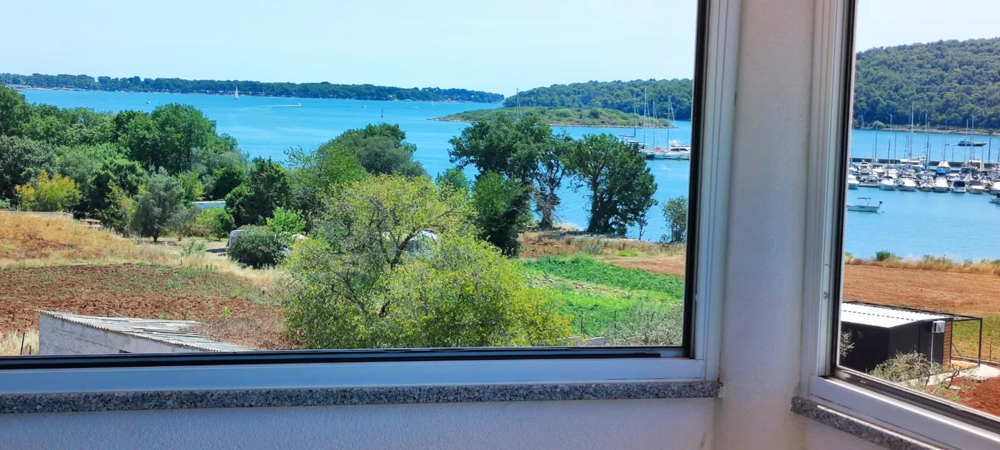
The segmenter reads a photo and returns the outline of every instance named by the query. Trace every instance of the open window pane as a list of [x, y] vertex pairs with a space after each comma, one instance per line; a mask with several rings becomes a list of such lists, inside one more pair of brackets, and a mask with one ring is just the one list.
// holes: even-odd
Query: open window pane
[[839, 365], [953, 405], [958, 404], [995, 417], [1000, 414], [1000, 340], [1000, 210], [1000, 140], [993, 135], [1000, 129], [1000, 98], [997, 94], [1000, 65], [1000, 41], [986, 19], [1000, 12], [993, 3], [967, 0], [952, 2], [945, 8], [935, 1], [857, 0], [856, 56], [853, 114], [846, 185], [843, 288], [840, 309]]
[[[252, 351], [256, 350], [475, 347], [554, 347], [680, 346], [684, 343], [689, 210], [696, 200], [689, 187], [699, 159], [693, 120], [699, 1], [635, 1], [567, 6], [534, 2], [480, 3], [311, 4], [312, 11], [269, 3], [198, 3], [198, 15], [174, 15], [143, 5], [98, 13], [74, 8], [38, 12], [26, 4], [6, 6], [5, 13], [21, 18], [7, 34], [30, 33], [41, 22], [62, 24], [39, 40], [0, 43], [5, 64], [0, 106], [0, 325], [4, 356]], [[116, 42], [67, 52], [64, 46], [84, 35], [96, 42]]]

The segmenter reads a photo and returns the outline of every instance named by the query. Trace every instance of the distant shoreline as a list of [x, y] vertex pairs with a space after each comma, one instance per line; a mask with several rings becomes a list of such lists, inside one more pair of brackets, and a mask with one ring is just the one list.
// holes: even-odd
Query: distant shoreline
[[[631, 128], [636, 127], [635, 116], [615, 110], [603, 108], [562, 108], [540, 107], [521, 107], [521, 115], [534, 115], [549, 126], [558, 127], [618, 128]], [[503, 108], [485, 109], [466, 111], [442, 117], [432, 118], [427, 120], [470, 123], [485, 119], [497, 114], [516, 115], [516, 108], [504, 107]], [[664, 119], [648, 119], [653, 123], [643, 128], [663, 129], [677, 128]]]
[[[38, 87], [27, 85], [5, 85], [17, 91], [30, 90], [45, 91], [101, 92], [110, 93], [162, 94], [187, 95], [222, 96], [233, 96], [232, 93], [187, 92], [155, 91], [121, 90], [88, 89], [84, 89], [64, 87]], [[419, 100], [407, 99], [403, 100], [395, 99], [388, 100], [384, 99], [345, 98], [337, 97], [304, 97], [250, 94], [250, 93], [245, 94], [241, 92], [239, 97], [278, 98], [301, 99], [330, 100], [350, 100], [357, 101], [390, 102], [433, 103], [440, 103], [461, 104], [465, 103], [476, 104], [502, 104], [502, 102], [482, 102], [449, 100]]]

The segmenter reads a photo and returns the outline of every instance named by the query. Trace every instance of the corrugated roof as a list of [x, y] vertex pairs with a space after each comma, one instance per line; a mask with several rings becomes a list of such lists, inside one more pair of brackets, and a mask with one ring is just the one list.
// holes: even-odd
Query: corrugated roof
[[203, 351], [227, 352], [251, 351], [255, 349], [227, 343], [214, 341], [198, 334], [186, 330], [200, 323], [195, 321], [175, 320], [166, 320], [88, 316], [62, 312], [40, 311], [41, 313], [64, 320], [102, 330], [122, 333], [156, 341]]
[[866, 304], [845, 302], [841, 304], [841, 311], [840, 318], [842, 322], [859, 324], [887, 328], [891, 328], [915, 322], [950, 319], [951, 316], [934, 314]]

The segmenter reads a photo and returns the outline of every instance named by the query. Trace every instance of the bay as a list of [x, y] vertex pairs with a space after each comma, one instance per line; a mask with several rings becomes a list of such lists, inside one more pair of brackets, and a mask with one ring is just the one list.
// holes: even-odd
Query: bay
[[[398, 124], [407, 134], [407, 140], [417, 146], [415, 157], [432, 176], [453, 166], [448, 158], [449, 140], [469, 124], [429, 120], [434, 118], [474, 109], [497, 108], [496, 104], [371, 101], [295, 98], [241, 97], [238, 101], [229, 96], [209, 95], [41, 90], [21, 90], [29, 101], [64, 107], [87, 107], [102, 111], [138, 110], [150, 112], [158, 105], [173, 103], [189, 104], [203, 111], [207, 117], [216, 121], [219, 132], [232, 135], [248, 155], [284, 160], [284, 152], [291, 147], [311, 149], [349, 129], [382, 122]], [[879, 250], [888, 250], [905, 257], [918, 257], [927, 254], [948, 256], [957, 259], [1000, 259], [1000, 207], [989, 203], [987, 195], [922, 193], [861, 189], [848, 191], [849, 202], [861, 196], [871, 197], [873, 202], [884, 201], [881, 214], [847, 213], [845, 250], [857, 257], [871, 257]], [[661, 205], [671, 198], [688, 194], [691, 167], [687, 161], [647, 161], [658, 185], [655, 198]], [[887, 158], [895, 147], [897, 156], [906, 146], [906, 133], [853, 130], [851, 156], [870, 158], [877, 142], [879, 158]], [[583, 192], [575, 192], [567, 181], [560, 192], [562, 203], [556, 212], [560, 222], [583, 228], [587, 222], [587, 202]], [[949, 146], [964, 137], [964, 133], [930, 134], [931, 160], [945, 156], [953, 160], [964, 160], [971, 156], [960, 147]], [[664, 146], [669, 138], [690, 144], [691, 123], [678, 120], [674, 129], [647, 131], [647, 140]], [[649, 213], [649, 224], [643, 236], [643, 240], [656, 240], [666, 232], [665, 221], [658, 205]], [[632, 135], [633, 129], [572, 127], [554, 127], [576, 138], [595, 133]], [[989, 141], [987, 146], [976, 149], [977, 157], [992, 161], [1000, 160], [1000, 139], [984, 136], [976, 139]], [[927, 139], [922, 133], [913, 136], [913, 145], [921, 155]], [[637, 237], [637, 230], [630, 230], [630, 236]]]

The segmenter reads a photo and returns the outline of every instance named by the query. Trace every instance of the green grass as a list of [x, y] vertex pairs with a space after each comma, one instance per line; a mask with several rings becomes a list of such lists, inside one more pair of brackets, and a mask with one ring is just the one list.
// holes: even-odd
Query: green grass
[[[962, 356], [968, 358], [974, 358], [978, 357], [979, 333], [979, 322], [956, 322], [953, 326], [952, 334], [953, 344], [957, 356]], [[990, 348], [992, 341], [992, 361], [1000, 360], [1000, 315], [983, 315], [983, 322], [982, 355], [983, 359], [991, 359]]]
[[[627, 322], [634, 321], [637, 313], [648, 314], [652, 311], [664, 315], [673, 308], [681, 308], [683, 296], [683, 281], [678, 278], [652, 274], [638, 270], [626, 269], [598, 262], [586, 256], [551, 257], [523, 262], [526, 274], [534, 285], [550, 292], [560, 312], [572, 318], [571, 325], [574, 335], [586, 337], [610, 336], [624, 327], [634, 329], [635, 325]], [[679, 314], [677, 322], [668, 325], [680, 329]], [[665, 344], [676, 344], [676, 342], [658, 342]]]
[[[602, 108], [570, 108], [560, 107], [556, 108], [531, 106], [533, 107], [521, 107], [522, 115], [535, 115], [542, 121], [550, 125], [563, 126], [612, 127], [632, 127], [634, 120], [633, 115], [612, 109]], [[439, 118], [434, 120], [472, 122], [490, 118], [497, 114], [505, 114], [513, 117], [516, 113], [515, 108], [499, 108], [468, 111]], [[669, 127], [669, 121], [659, 118], [655, 126], [662, 127]]]
[[561, 278], [628, 290], [636, 290], [651, 291], [664, 294], [672, 298], [679, 299], [683, 298], [684, 292], [684, 283], [681, 278], [654, 274], [634, 269], [627, 269], [599, 262], [591, 258], [583, 256], [573, 256], [569, 257], [547, 257], [524, 262], [524, 266], [532, 271]]

